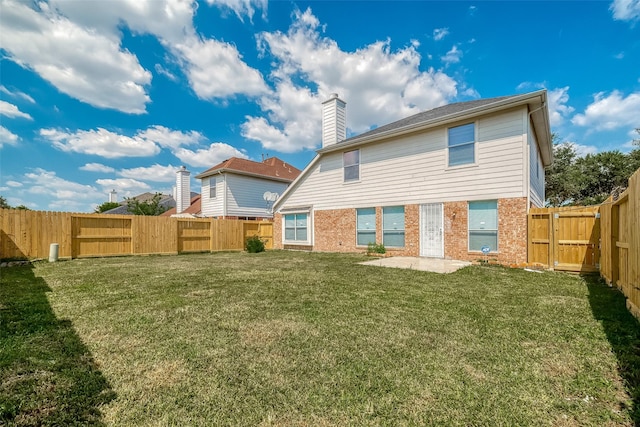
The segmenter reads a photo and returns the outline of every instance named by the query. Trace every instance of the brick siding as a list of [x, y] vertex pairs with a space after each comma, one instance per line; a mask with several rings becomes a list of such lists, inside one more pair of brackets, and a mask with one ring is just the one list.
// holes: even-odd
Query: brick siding
[[[527, 261], [527, 198], [498, 199], [498, 237], [499, 253], [487, 255], [489, 260], [505, 264], [521, 264]], [[317, 211], [313, 212], [314, 243], [312, 248], [306, 246], [286, 245], [286, 248], [311, 249], [315, 251], [332, 252], [366, 252], [366, 247], [356, 245], [356, 208]], [[485, 258], [481, 252], [468, 252], [468, 202], [445, 202], [443, 207], [444, 221], [444, 257], [450, 259], [476, 261]], [[405, 205], [405, 248], [387, 248], [388, 255], [396, 256], [420, 256], [420, 205]], [[282, 214], [274, 214], [274, 249], [284, 249], [282, 242]], [[382, 207], [376, 207], [376, 243], [383, 243], [382, 216]]]

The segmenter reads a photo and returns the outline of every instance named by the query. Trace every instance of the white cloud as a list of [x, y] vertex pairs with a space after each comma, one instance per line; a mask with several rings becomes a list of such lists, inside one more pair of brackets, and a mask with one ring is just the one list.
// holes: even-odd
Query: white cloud
[[111, 132], [102, 128], [95, 130], [91, 130], [87, 131], [81, 130], [71, 133], [53, 129], [40, 129], [40, 135], [52, 143], [57, 148], [66, 152], [75, 152], [85, 154], [96, 155], [107, 158], [132, 157], [143, 157], [156, 155], [160, 152], [160, 148], [152, 141], [139, 137], [129, 137]]
[[612, 11], [614, 19], [618, 20], [629, 21], [640, 21], [640, 0], [614, 0], [610, 6], [610, 10]]
[[178, 82], [178, 77], [166, 69], [160, 64], [156, 63], [154, 67], [155, 71], [160, 75], [162, 75], [166, 77], [170, 80], [174, 82]]
[[0, 125], [0, 148], [1, 148], [5, 145], [16, 145], [19, 139], [18, 135], [17, 135], [13, 133], [3, 126]]
[[595, 154], [598, 152], [598, 148], [596, 146], [586, 145], [582, 145], [574, 142], [566, 141], [567, 142], [562, 143], [572, 147], [573, 147], [576, 153], [579, 157], [584, 157], [588, 154]]
[[192, 0], [128, 0], [86, 1], [48, 0], [52, 7], [60, 11], [63, 15], [87, 28], [94, 28], [97, 32], [117, 41], [121, 39], [120, 27], [124, 22], [134, 33], [143, 34], [153, 34], [165, 41], [171, 43], [181, 40], [186, 34], [193, 34], [193, 17], [197, 8], [197, 3]]
[[638, 113], [640, 110], [640, 92], [635, 92], [630, 94], [625, 97], [620, 91], [615, 90], [608, 95], [603, 92], [594, 95], [594, 102], [588, 105], [584, 113], [575, 115], [572, 120], [572, 124], [580, 126], [587, 126], [597, 131], [610, 130], [626, 127], [630, 127], [634, 128], [639, 126], [640, 117]]
[[12, 118], [22, 118], [30, 120], [34, 120], [30, 115], [19, 110], [19, 109], [16, 105], [0, 100], [0, 114]]
[[160, 125], [155, 125], [150, 127], [146, 130], [138, 133], [137, 136], [146, 140], [155, 142], [162, 147], [170, 148], [174, 149], [184, 145], [189, 145], [196, 144], [206, 139], [201, 133], [194, 131], [185, 132], [172, 130]]
[[212, 143], [208, 148], [195, 150], [195, 151], [183, 148], [179, 148], [172, 153], [184, 163], [191, 166], [209, 168], [231, 157], [249, 158], [244, 152], [243, 152], [227, 144], [218, 142], [216, 143]]
[[259, 71], [250, 67], [242, 60], [242, 56], [234, 45], [211, 39], [203, 39], [198, 36], [192, 36], [179, 43], [173, 44], [171, 48], [181, 60], [182, 65], [191, 87], [199, 98], [205, 100], [212, 100], [218, 98], [224, 98], [238, 94], [245, 94], [251, 96], [255, 96], [265, 93], [268, 89]]
[[90, 172], [108, 173], [111, 173], [115, 171], [115, 169], [111, 167], [98, 163], [88, 163], [78, 169]]
[[438, 29], [434, 29], [433, 34], [434, 40], [439, 41], [445, 38], [449, 33], [449, 29], [447, 28], [436, 28]]
[[86, 185], [66, 180], [56, 175], [56, 172], [45, 170], [37, 167], [33, 172], [29, 172], [24, 175], [24, 185], [27, 193], [39, 196], [44, 200], [49, 200], [48, 205], [48, 209], [57, 209], [62, 208], [67, 211], [83, 211], [87, 210], [88, 205], [99, 196], [97, 190], [94, 186]]
[[[446, 103], [457, 95], [457, 82], [445, 73], [431, 69], [420, 71], [421, 57], [414, 43], [395, 51], [391, 50], [389, 40], [376, 42], [352, 52], [342, 51], [335, 41], [320, 35], [321, 27], [319, 22], [309, 9], [305, 12], [297, 11], [288, 32], [260, 33], [257, 38], [259, 48], [264, 52], [269, 51], [277, 61], [271, 77], [277, 82], [275, 91], [261, 97], [260, 105], [264, 115], [256, 117], [248, 117], [242, 128], [243, 135], [247, 138], [259, 141], [264, 147], [284, 152], [292, 152], [316, 147], [320, 140], [321, 102], [327, 99], [330, 93], [337, 92], [348, 105], [347, 117], [349, 130], [356, 133], [367, 130], [373, 125], [381, 125]], [[294, 76], [302, 83], [294, 83], [290, 76]], [[312, 92], [309, 87], [318, 88]]]
[[126, 197], [133, 197], [150, 190], [151, 188], [148, 184], [134, 179], [126, 178], [120, 178], [118, 179], [99, 179], [95, 181], [102, 189], [101, 194], [107, 195], [112, 190], [116, 190], [118, 198], [122, 199]]
[[233, 10], [240, 20], [242, 20], [243, 15], [247, 15], [251, 21], [256, 10], [257, 9], [262, 9], [263, 11], [262, 17], [265, 18], [267, 9], [268, 1], [266, 0], [207, 0], [207, 3], [211, 5], [221, 5], [230, 9]]
[[[267, 88], [259, 71], [250, 67], [242, 60], [242, 56], [234, 45], [213, 39], [206, 39], [197, 34], [193, 24], [193, 19], [199, 4], [193, 0], [134, 0], [80, 1], [50, 0], [51, 9], [68, 19], [68, 23], [78, 23], [79, 28], [90, 28], [92, 34], [100, 34], [94, 38], [107, 40], [118, 48], [122, 38], [121, 29], [124, 24], [135, 34], [149, 34], [155, 36], [170, 53], [168, 61], [177, 63], [187, 77], [191, 87], [199, 98], [209, 100], [228, 97], [238, 94], [253, 96], [266, 92]], [[266, 10], [267, 4], [266, 0], [225, 0], [217, 3], [236, 12], [240, 18], [245, 14], [251, 18], [256, 9]], [[153, 69], [158, 73], [176, 82], [178, 77], [160, 64], [156, 64]], [[133, 81], [142, 88], [151, 81], [151, 74], [145, 70], [144, 81]], [[115, 53], [107, 51], [106, 58], [115, 57]], [[149, 101], [148, 96], [141, 109]], [[126, 51], [119, 54], [125, 53], [138, 60]], [[91, 58], [99, 56], [97, 51]]]
[[441, 60], [447, 65], [460, 62], [463, 55], [463, 53], [455, 44], [445, 55], [441, 57]]
[[176, 182], [176, 172], [179, 168], [172, 165], [164, 166], [157, 164], [149, 167], [140, 167], [127, 169], [123, 169], [118, 172], [118, 175], [127, 178], [135, 178], [146, 181], [163, 182]]
[[[6, 0], [3, 4], [3, 34], [0, 40], [0, 47], [5, 50], [7, 58], [25, 68], [32, 70], [65, 94], [96, 107], [119, 110], [123, 112], [137, 114], [144, 113], [150, 99], [146, 92], [146, 86], [151, 82], [151, 74], [140, 65], [136, 56], [121, 47], [118, 40], [74, 23], [43, 2], [37, 4], [40, 10], [35, 10], [22, 3]], [[85, 3], [84, 7], [93, 7], [103, 2], [68, 2], [76, 4]]]
[[616, 59], [624, 59], [625, 55], [625, 53], [624, 52], [620, 52], [614, 55], [615, 60]]
[[570, 86], [567, 86], [562, 88], [558, 88], [548, 91], [548, 96], [550, 119], [550, 123], [552, 127], [561, 125], [568, 116], [575, 110], [573, 107], [566, 105], [569, 99], [568, 91]]
[[3, 85], [0, 85], [0, 91], [10, 96], [22, 99], [30, 103], [34, 104], [35, 100], [29, 95], [23, 92], [17, 90], [13, 91], [10, 90]]
[[7, 186], [11, 187], [16, 188], [22, 187], [24, 185], [20, 182], [15, 181], [11, 180], [10, 180], [5, 182]]

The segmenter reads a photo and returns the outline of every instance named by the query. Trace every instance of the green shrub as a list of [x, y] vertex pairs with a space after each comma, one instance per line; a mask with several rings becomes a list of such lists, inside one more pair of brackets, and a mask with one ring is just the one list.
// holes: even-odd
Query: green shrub
[[378, 244], [372, 242], [368, 244], [367, 250], [367, 254], [373, 254], [371, 253], [380, 254], [385, 254], [386, 252], [385, 246], [382, 243]]
[[255, 253], [264, 252], [265, 250], [265, 246], [263, 241], [257, 236], [252, 236], [246, 240], [245, 248], [248, 253]]

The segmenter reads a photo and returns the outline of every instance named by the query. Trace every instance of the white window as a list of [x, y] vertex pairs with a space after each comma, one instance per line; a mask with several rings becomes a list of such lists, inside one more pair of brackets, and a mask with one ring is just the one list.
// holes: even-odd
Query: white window
[[484, 246], [488, 246], [491, 252], [498, 252], [498, 223], [497, 200], [468, 202], [469, 216], [468, 214], [469, 251], [481, 251]]
[[475, 128], [474, 123], [464, 125], [455, 127], [448, 129], [448, 166], [455, 166], [475, 163]]
[[385, 247], [405, 247], [405, 229], [404, 206], [397, 206], [395, 207], [383, 207], [383, 243]]
[[210, 178], [209, 183], [209, 196], [211, 199], [215, 199], [216, 198], [217, 182], [216, 178]]
[[376, 213], [375, 208], [356, 209], [357, 223], [357, 245], [361, 246], [365, 246], [371, 243], [376, 243]]
[[359, 167], [360, 161], [359, 150], [355, 150], [343, 153], [344, 179], [345, 182], [351, 181], [355, 181], [359, 180]]
[[308, 234], [308, 213], [296, 213], [294, 214], [285, 214], [284, 217], [285, 241], [290, 242], [305, 243], [309, 241]]

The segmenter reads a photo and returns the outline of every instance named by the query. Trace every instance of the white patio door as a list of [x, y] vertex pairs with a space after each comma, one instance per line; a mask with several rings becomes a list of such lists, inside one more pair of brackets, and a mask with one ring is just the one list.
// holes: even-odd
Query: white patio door
[[421, 205], [421, 218], [420, 225], [421, 231], [420, 255], [425, 257], [444, 258], [443, 217], [443, 207], [442, 203], [433, 203]]

